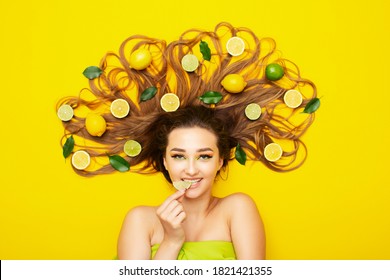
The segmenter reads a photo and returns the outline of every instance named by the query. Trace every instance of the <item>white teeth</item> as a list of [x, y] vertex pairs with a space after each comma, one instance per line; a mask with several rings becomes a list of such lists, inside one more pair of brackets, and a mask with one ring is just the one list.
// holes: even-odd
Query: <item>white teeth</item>
[[185, 180], [183, 181], [189, 182], [193, 184], [198, 182], [202, 179], [198, 179], [196, 180]]

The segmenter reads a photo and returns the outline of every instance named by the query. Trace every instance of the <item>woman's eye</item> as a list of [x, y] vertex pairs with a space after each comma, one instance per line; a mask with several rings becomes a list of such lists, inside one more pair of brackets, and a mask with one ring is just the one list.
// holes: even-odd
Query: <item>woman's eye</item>
[[177, 154], [175, 155], [170, 156], [174, 159], [184, 159], [184, 156], [182, 155]]
[[200, 154], [199, 159], [203, 160], [207, 160], [212, 158], [212, 156], [210, 155], [201, 155]]

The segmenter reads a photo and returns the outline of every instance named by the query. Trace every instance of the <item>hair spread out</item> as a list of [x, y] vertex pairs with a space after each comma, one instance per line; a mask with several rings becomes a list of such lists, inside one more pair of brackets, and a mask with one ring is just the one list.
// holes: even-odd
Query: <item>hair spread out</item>
[[[281, 53], [277, 51], [275, 41], [270, 38], [259, 38], [249, 28], [237, 28], [228, 23], [222, 22], [217, 25], [213, 32], [194, 29], [184, 32], [179, 39], [168, 44], [164, 41], [139, 35], [129, 37], [121, 45], [117, 53], [109, 52], [103, 57], [99, 65], [102, 73], [99, 77], [89, 80], [89, 87], [81, 90], [78, 96], [65, 97], [57, 103], [57, 109], [65, 103], [73, 107], [75, 114], [71, 120], [62, 122], [66, 131], [61, 139], [61, 146], [69, 136], [73, 135], [75, 142], [74, 150], [86, 150], [90, 155], [93, 163], [85, 170], [73, 169], [79, 174], [85, 176], [111, 173], [116, 170], [110, 165], [107, 155], [120, 155], [130, 163], [132, 172], [147, 173], [162, 172], [170, 180], [162, 165], [162, 159], [166, 145], [167, 134], [175, 127], [191, 126], [190, 116], [183, 112], [188, 108], [206, 108], [209, 113], [204, 119], [214, 118], [220, 127], [217, 132], [212, 123], [202, 126], [199, 122], [195, 125], [211, 130], [226, 143], [218, 146], [225, 163], [235, 158], [235, 147], [239, 144], [250, 160], [259, 161], [274, 171], [289, 171], [298, 168], [305, 161], [307, 152], [301, 137], [314, 120], [314, 114], [302, 114], [303, 108], [317, 95], [315, 85], [309, 80], [302, 77], [296, 64], [282, 57]], [[106, 121], [108, 130], [100, 137], [90, 135], [85, 128], [85, 119], [89, 112], [99, 113]], [[152, 63], [145, 70], [136, 70], [130, 67], [129, 61], [132, 51], [145, 48], [152, 54]], [[221, 83], [226, 74], [241, 74], [247, 84], [242, 92], [233, 94], [225, 90]], [[111, 102], [119, 98], [124, 99], [130, 104], [130, 114], [119, 120], [110, 113]], [[167, 93], [174, 93], [180, 98], [180, 108], [175, 112], [165, 112], [160, 105], [160, 98]], [[231, 56], [226, 49], [226, 41], [236, 35], [245, 41], [245, 52], [239, 56]], [[286, 106], [283, 100], [284, 95], [290, 88], [302, 92], [303, 102], [298, 108], [292, 109]], [[275, 141], [283, 147], [283, 153], [280, 160], [271, 163], [264, 156], [264, 149], [266, 145]], [[199, 59], [200, 66], [193, 72], [186, 72], [182, 67], [181, 58], [188, 53], [195, 54]], [[275, 81], [267, 79], [265, 68], [272, 63], [276, 63], [282, 66], [285, 75], [280, 79]], [[124, 154], [123, 145], [130, 139], [138, 141], [142, 147], [142, 151], [138, 156], [130, 157]], [[263, 109], [260, 118], [256, 120], [249, 120], [244, 113], [246, 106], [251, 103], [257, 103]], [[205, 104], [199, 97], [208, 91], [218, 92], [224, 97], [216, 104]], [[157, 87], [157, 94], [147, 101], [140, 101], [141, 93], [149, 87]], [[200, 50], [201, 41], [206, 42], [211, 51], [211, 60], [205, 60]]]

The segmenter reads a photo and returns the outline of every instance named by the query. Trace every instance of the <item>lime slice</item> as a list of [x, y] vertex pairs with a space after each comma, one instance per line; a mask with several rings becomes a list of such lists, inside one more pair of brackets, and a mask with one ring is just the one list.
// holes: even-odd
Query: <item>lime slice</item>
[[188, 72], [192, 72], [196, 70], [198, 68], [199, 64], [198, 58], [193, 54], [187, 54], [184, 56], [183, 57], [181, 61], [181, 64], [184, 70]]
[[67, 121], [71, 120], [74, 114], [73, 108], [69, 105], [68, 104], [64, 104], [60, 106], [57, 112], [58, 117], [63, 121]]
[[250, 103], [250, 104], [246, 106], [245, 110], [245, 114], [248, 119], [253, 120], [258, 120], [261, 115], [261, 109], [260, 105], [259, 105], [255, 103]]
[[173, 185], [177, 190], [181, 190], [188, 189], [192, 184], [193, 183], [186, 181], [175, 181], [174, 183], [173, 181]]
[[129, 156], [134, 157], [138, 155], [139, 155], [142, 150], [140, 143], [134, 140], [128, 140], [124, 145], [124, 150], [125, 154]]
[[267, 145], [264, 150], [264, 156], [268, 161], [273, 162], [274, 162], [280, 159], [282, 155], [283, 151], [280, 145], [276, 143], [271, 143]]
[[110, 110], [112, 115], [117, 118], [122, 118], [126, 117], [129, 113], [130, 109], [130, 107], [127, 101], [123, 99], [116, 99], [111, 103]]
[[238, 56], [242, 54], [244, 52], [245, 48], [245, 42], [240, 37], [236, 37], [236, 36], [231, 38], [227, 41], [226, 46], [228, 53], [233, 56]]
[[175, 111], [179, 108], [180, 104], [180, 102], [179, 98], [176, 94], [172, 93], [167, 93], [163, 95], [160, 101], [160, 104], [163, 110], [167, 112], [171, 112]]
[[302, 103], [302, 95], [299, 91], [295, 90], [289, 90], [285, 93], [284, 97], [284, 101], [288, 108], [295, 108], [299, 107]]
[[86, 151], [80, 150], [74, 153], [72, 157], [72, 161], [71, 162], [74, 167], [79, 170], [83, 170], [87, 168], [90, 164], [90, 156]]

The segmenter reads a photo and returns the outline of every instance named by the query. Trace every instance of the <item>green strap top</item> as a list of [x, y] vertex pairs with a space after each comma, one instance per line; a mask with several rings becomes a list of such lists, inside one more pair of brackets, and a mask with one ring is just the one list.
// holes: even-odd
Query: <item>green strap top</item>
[[[224, 241], [200, 241], [196, 242], [185, 242], [182, 247], [180, 251], [177, 259], [180, 260], [235, 260], [236, 256], [232, 242]], [[156, 244], [151, 247], [151, 255], [152, 259], [153, 259], [159, 247], [159, 244]]]

